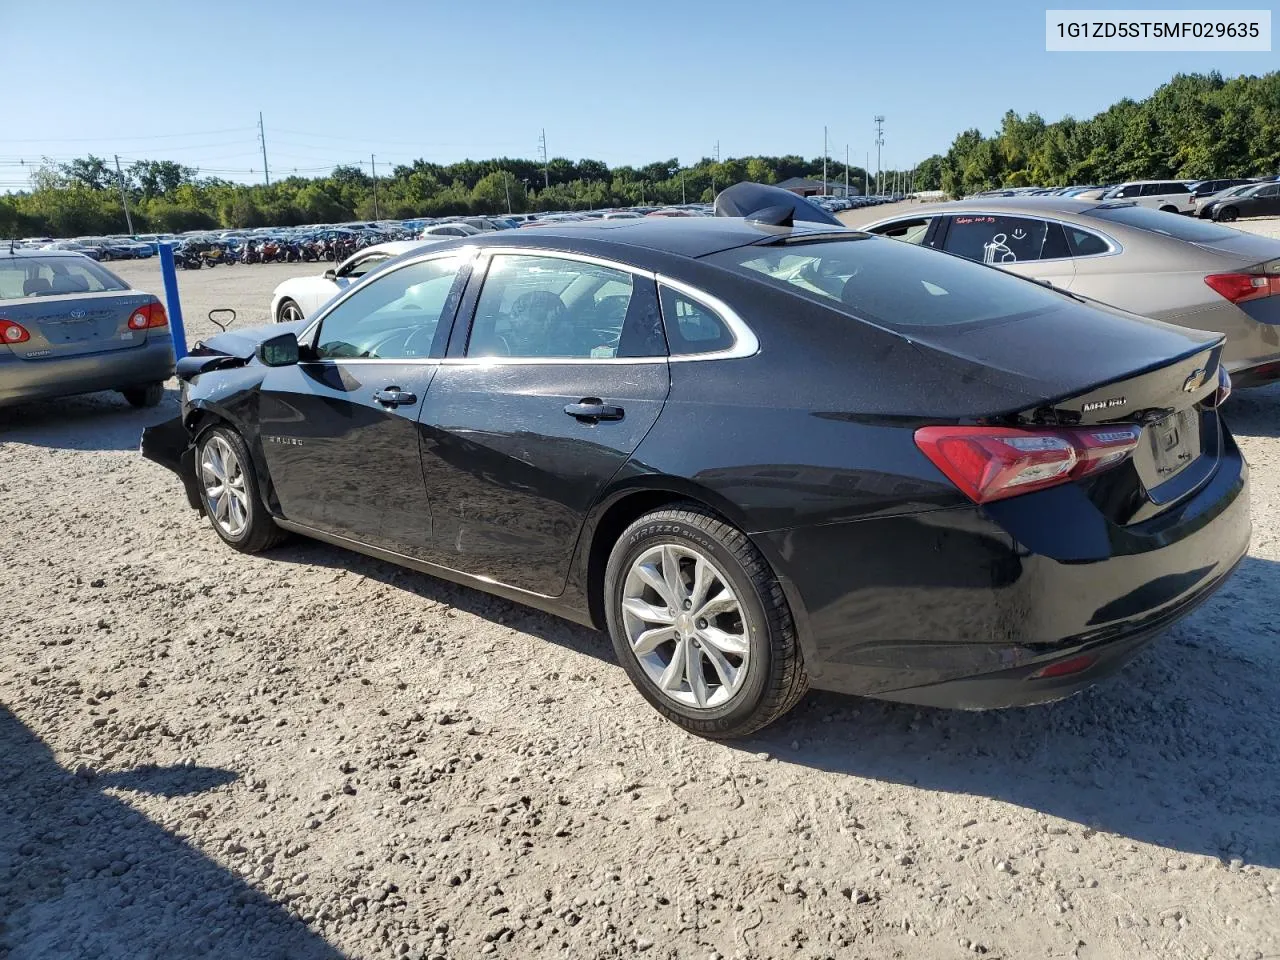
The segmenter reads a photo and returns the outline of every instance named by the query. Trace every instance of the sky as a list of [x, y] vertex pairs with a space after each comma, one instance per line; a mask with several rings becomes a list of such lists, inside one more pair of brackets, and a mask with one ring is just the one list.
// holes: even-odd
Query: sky
[[500, 156], [537, 158], [542, 130], [551, 156], [600, 159], [612, 166], [677, 158], [686, 165], [708, 155], [822, 155], [825, 125], [830, 156], [876, 167], [873, 116], [884, 115], [883, 168], [907, 167], [946, 148], [967, 127], [993, 133], [1005, 111], [1038, 112], [1047, 120], [1090, 116], [1123, 97], [1142, 98], [1177, 72], [1263, 73], [1280, 65], [1276, 53], [1046, 53], [1043, 5], [1021, 2], [971, 4], [940, 0], [899, 3], [628, 0], [484, 0], [480, 2], [309, 0], [208, 3], [80, 0], [0, 1], [0, 32], [10, 37], [56, 37], [56, 58], [46, 43], [6, 43], [3, 68], [9, 82], [0, 115], [0, 191], [21, 189], [41, 156], [62, 160], [91, 153], [111, 159], [174, 159], [226, 179], [253, 183], [263, 177], [257, 118], [262, 113], [271, 174], [321, 175], [340, 163], [376, 164], [380, 173], [417, 158], [443, 163]]

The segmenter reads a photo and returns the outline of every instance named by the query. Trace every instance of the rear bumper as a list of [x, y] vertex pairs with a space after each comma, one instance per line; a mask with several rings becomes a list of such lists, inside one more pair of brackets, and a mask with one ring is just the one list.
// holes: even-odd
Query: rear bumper
[[[1246, 553], [1251, 533], [1247, 467], [1230, 438], [1214, 476], [1192, 497], [1151, 520], [1125, 528], [1109, 523], [1081, 489], [1068, 485], [987, 506], [957, 508], [771, 533], [770, 553], [785, 558], [784, 585], [795, 612], [814, 688], [949, 707], [988, 708], [1040, 702], [1065, 697], [1121, 667], [1143, 644], [1213, 594]], [[1086, 654], [1097, 656], [1080, 672], [1049, 678], [1032, 677], [1038, 670]]]
[[5, 350], [0, 356], [0, 406], [105, 390], [118, 390], [166, 380], [173, 375], [175, 368], [174, 350], [169, 337], [155, 337], [141, 346], [63, 358], [24, 360]]

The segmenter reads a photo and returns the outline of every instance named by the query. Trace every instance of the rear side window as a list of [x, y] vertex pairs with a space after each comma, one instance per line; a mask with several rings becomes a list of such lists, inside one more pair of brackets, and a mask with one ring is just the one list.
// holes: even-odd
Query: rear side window
[[1103, 205], [1086, 211], [1081, 215], [1108, 222], [1114, 222], [1168, 236], [1182, 241], [1205, 243], [1226, 240], [1236, 236], [1237, 232], [1208, 222], [1171, 213], [1154, 210], [1145, 207], [1124, 205]]
[[1049, 226], [1046, 221], [1024, 217], [973, 215], [957, 215], [952, 218], [943, 246], [947, 252], [975, 261], [998, 266], [1041, 259]]
[[1062, 296], [1018, 277], [928, 249], [874, 237], [739, 248], [710, 255], [707, 260], [892, 329], [971, 324], [1013, 319], [1063, 308]]
[[661, 306], [670, 354], [674, 356], [702, 354], [726, 350], [732, 347], [735, 341], [732, 332], [720, 317], [708, 307], [663, 285], [660, 290]]
[[1065, 231], [1068, 244], [1072, 255], [1076, 257], [1094, 256], [1107, 253], [1110, 249], [1108, 243], [1098, 236], [1090, 232], [1067, 224]]
[[918, 217], [910, 219], [898, 221], [876, 227], [871, 231], [879, 235], [918, 245], [922, 244], [927, 234], [933, 218], [929, 217]]
[[109, 291], [122, 291], [130, 289], [121, 279], [88, 258], [76, 257], [13, 257], [0, 260], [0, 299], [17, 299], [26, 297], [49, 296]]

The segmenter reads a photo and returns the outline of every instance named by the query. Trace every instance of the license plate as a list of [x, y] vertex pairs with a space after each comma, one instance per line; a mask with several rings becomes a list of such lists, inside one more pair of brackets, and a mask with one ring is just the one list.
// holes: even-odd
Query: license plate
[[1199, 417], [1194, 410], [1187, 410], [1169, 416], [1152, 425], [1147, 431], [1155, 467], [1161, 481], [1171, 478], [1194, 461], [1201, 453]]

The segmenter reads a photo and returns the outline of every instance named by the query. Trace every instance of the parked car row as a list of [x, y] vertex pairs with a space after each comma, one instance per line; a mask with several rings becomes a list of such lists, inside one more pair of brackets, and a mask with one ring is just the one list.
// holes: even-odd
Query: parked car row
[[[209, 338], [181, 363], [182, 413], [143, 433], [142, 454], [178, 473], [187, 498], [231, 549], [254, 553], [299, 533], [471, 586], [610, 632], [619, 661], [643, 696], [668, 719], [708, 737], [744, 736], [784, 714], [811, 687], [938, 706], [999, 707], [1058, 699], [1105, 677], [1220, 586], [1249, 549], [1249, 472], [1219, 411], [1232, 388], [1227, 366], [1257, 373], [1250, 332], [1280, 300], [1280, 243], [1121, 201], [992, 198], [919, 209], [860, 231], [842, 227], [830, 213], [774, 188], [740, 184], [720, 194], [721, 217], [627, 217], [413, 241], [392, 249], [299, 319]], [[1195, 322], [1164, 323], [1076, 293], [1097, 278], [1093, 292], [1152, 311], [1205, 294]], [[1035, 268], [1056, 271], [1052, 284], [1027, 279]]]
[[1196, 215], [1203, 219], [1231, 221], [1240, 217], [1280, 215], [1280, 174], [1266, 177], [1242, 178], [1220, 178], [1201, 180], [1150, 180], [1104, 185], [1092, 184], [1058, 188], [1027, 187], [998, 189], [980, 192], [967, 199], [1003, 197], [1057, 197], [1087, 200], [1130, 200], [1140, 205], [1167, 212]]

